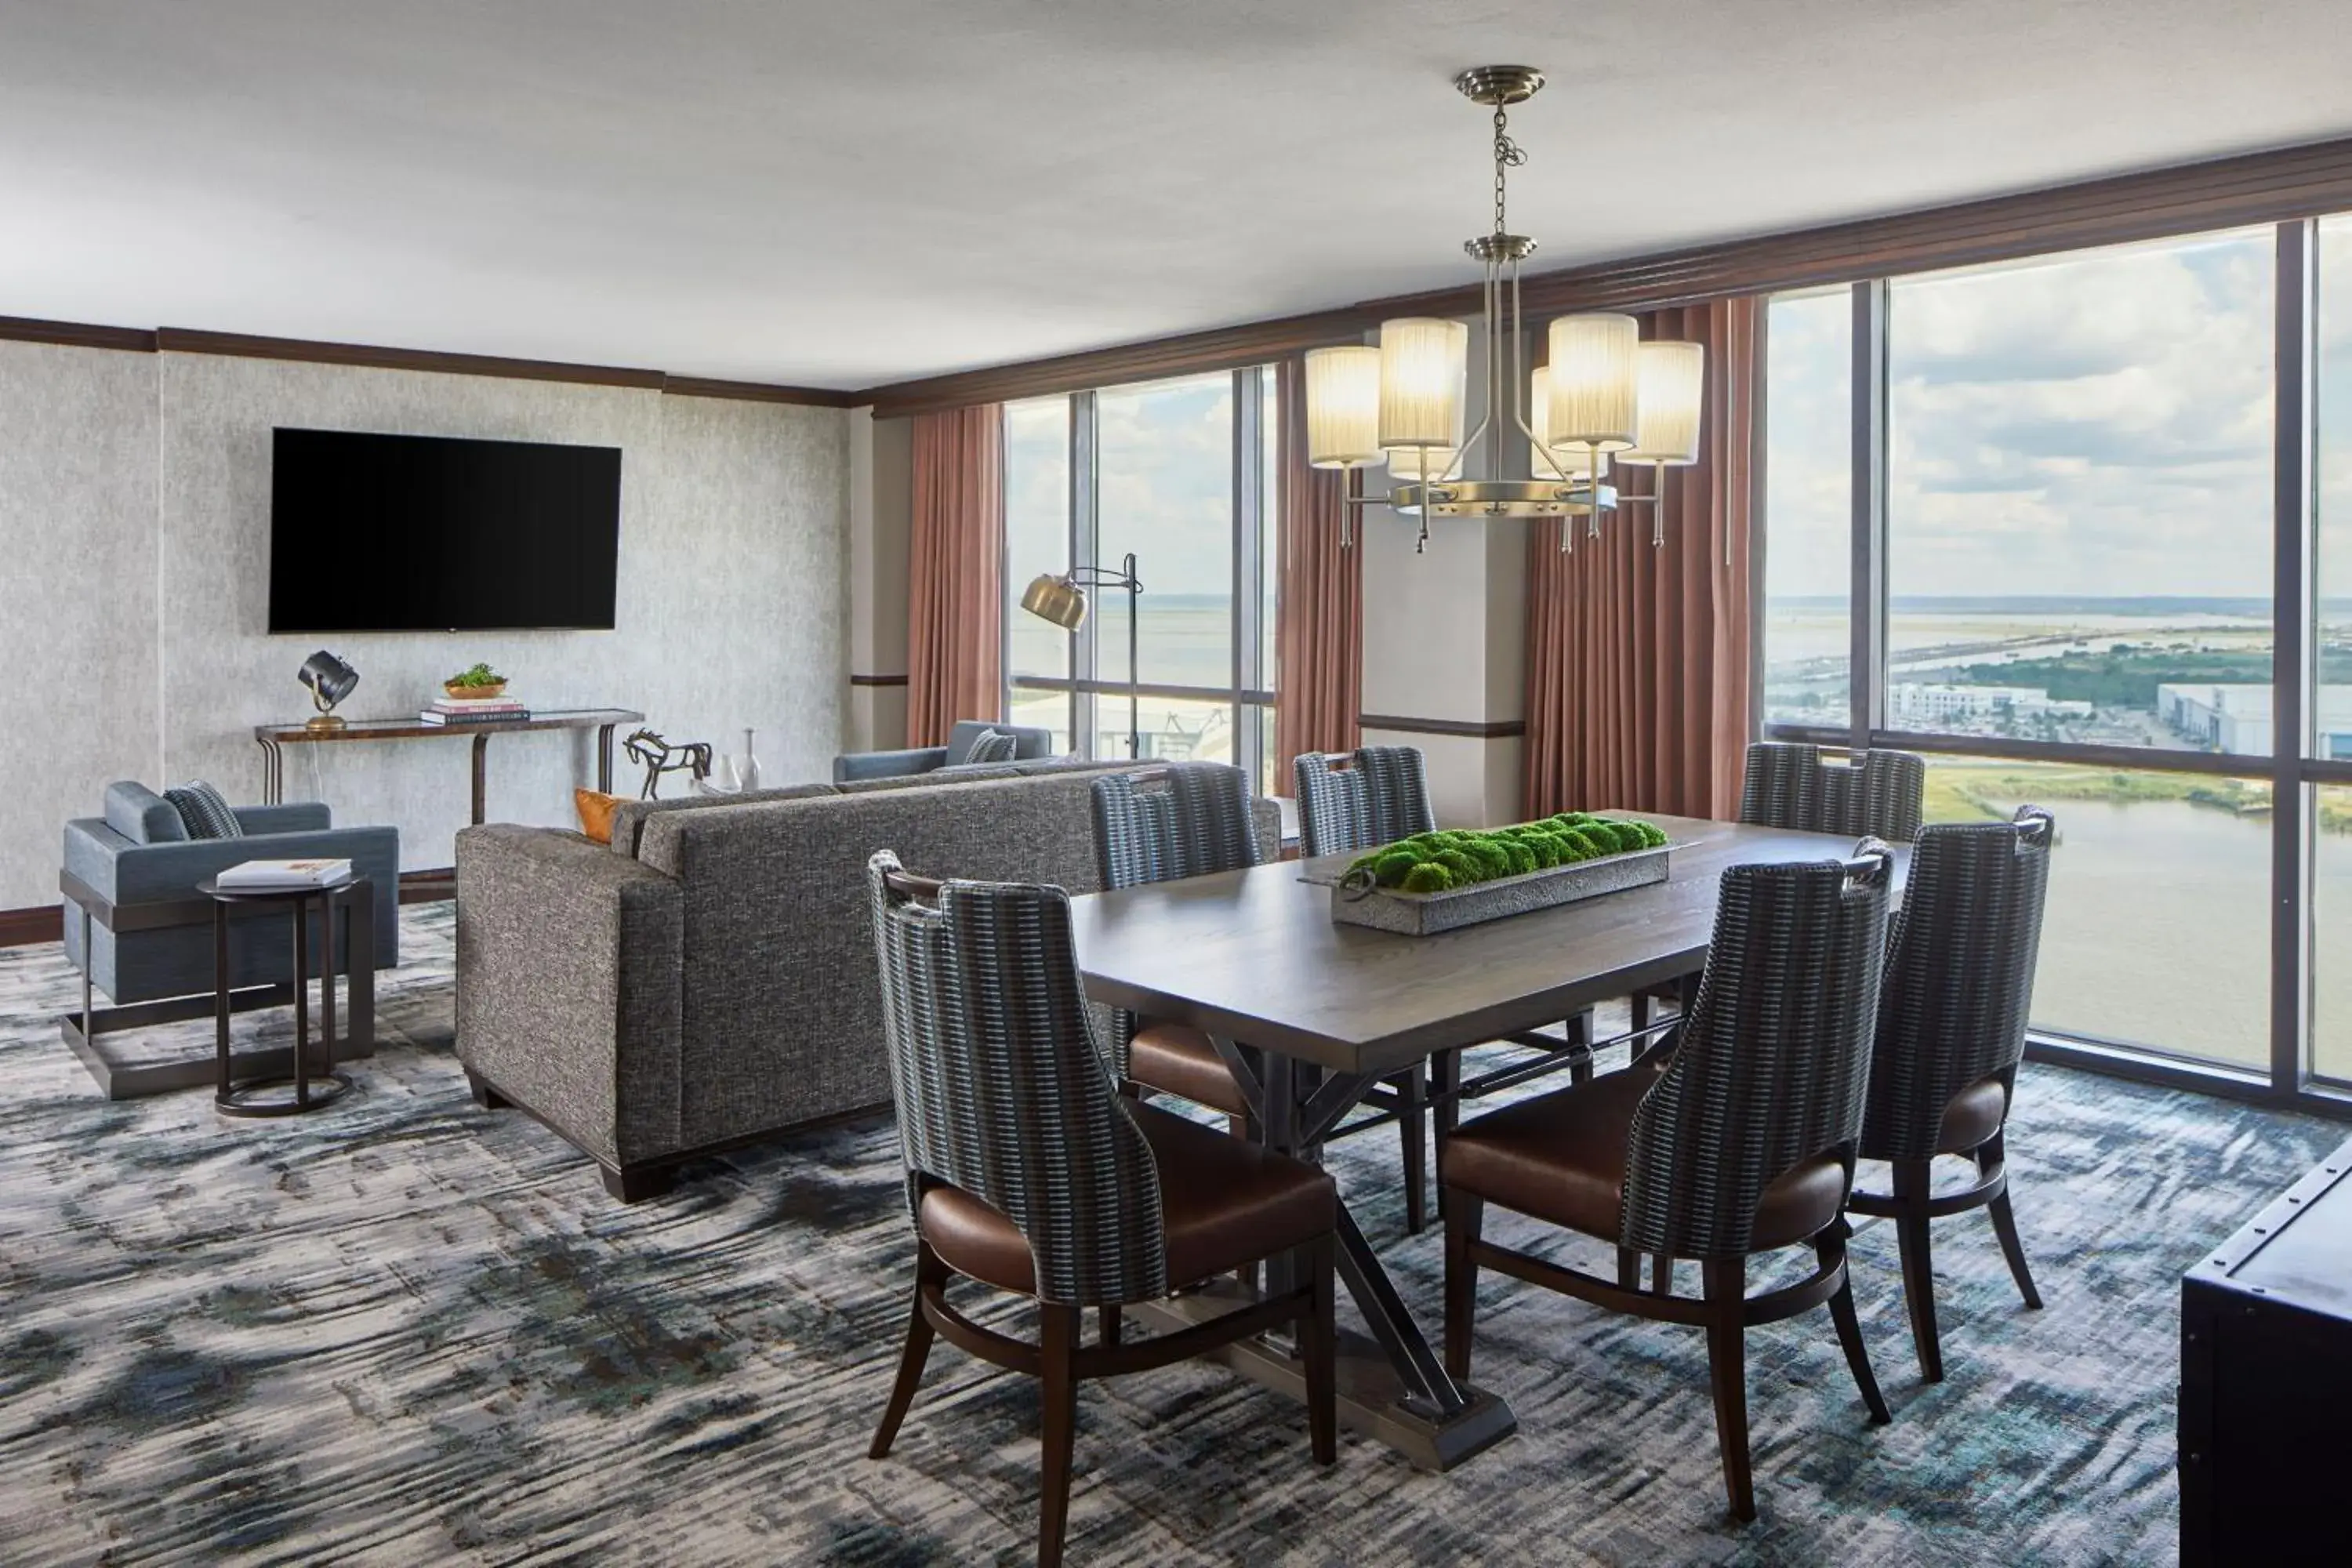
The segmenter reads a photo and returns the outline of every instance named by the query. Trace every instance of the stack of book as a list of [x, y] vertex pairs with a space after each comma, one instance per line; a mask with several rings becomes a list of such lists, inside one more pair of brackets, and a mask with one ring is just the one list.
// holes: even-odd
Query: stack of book
[[446, 697], [434, 700], [420, 715], [422, 722], [436, 725], [465, 725], [521, 721], [531, 718], [530, 712], [520, 700], [508, 697], [483, 699], [457, 699]]
[[349, 879], [352, 874], [352, 863], [347, 858], [322, 858], [246, 861], [222, 870], [215, 877], [215, 885], [225, 890], [260, 891], [299, 888], [330, 887]]

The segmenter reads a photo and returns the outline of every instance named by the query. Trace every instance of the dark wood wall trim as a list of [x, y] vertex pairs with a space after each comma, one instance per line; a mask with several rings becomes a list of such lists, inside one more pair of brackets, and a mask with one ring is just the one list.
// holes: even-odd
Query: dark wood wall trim
[[[1529, 275], [1523, 284], [1523, 309], [1537, 318], [1581, 310], [1654, 309], [1718, 297], [1821, 285], [2352, 210], [2352, 137], [2089, 181], [2009, 195]], [[1480, 307], [1479, 288], [1470, 286], [1388, 298], [1244, 326], [872, 387], [859, 396], [879, 418], [1240, 366], [1359, 337], [1388, 316], [1472, 313]]]
[[62, 904], [42, 906], [0, 910], [0, 947], [37, 944], [62, 941]]
[[1365, 730], [1487, 740], [1523, 736], [1526, 731], [1525, 720], [1475, 721], [1385, 715], [1360, 714], [1360, 726]]
[[154, 332], [136, 329], [0, 316], [0, 341], [14, 341], [152, 353], [156, 348]]
[[846, 408], [860, 405], [862, 395], [847, 391], [665, 374], [661, 389], [668, 395], [740, 401], [766, 402], [814, 406]]
[[144, 353], [174, 352], [264, 359], [654, 390], [674, 395], [839, 408], [859, 405], [862, 395], [849, 391], [674, 375], [657, 371], [168, 328], [152, 331], [0, 316], [0, 341], [17, 341]]
[[910, 678], [906, 674], [863, 674], [852, 673], [849, 678], [849, 683], [854, 688], [892, 688], [908, 686]]

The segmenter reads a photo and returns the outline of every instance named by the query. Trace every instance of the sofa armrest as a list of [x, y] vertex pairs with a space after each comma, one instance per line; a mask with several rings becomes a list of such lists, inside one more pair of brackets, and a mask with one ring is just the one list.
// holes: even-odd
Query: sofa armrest
[[457, 1052], [467, 1069], [535, 1113], [598, 1161], [614, 1167], [678, 1152], [681, 1097], [679, 1068], [682, 902], [677, 882], [662, 871], [572, 833], [506, 824], [462, 829], [457, 839]]
[[837, 784], [866, 779], [911, 775], [935, 771], [947, 762], [948, 747], [937, 746], [839, 755], [835, 759], [834, 782]]
[[325, 802], [310, 801], [233, 807], [236, 819], [247, 836], [253, 836], [307, 831], [323, 831], [332, 828], [331, 809]]

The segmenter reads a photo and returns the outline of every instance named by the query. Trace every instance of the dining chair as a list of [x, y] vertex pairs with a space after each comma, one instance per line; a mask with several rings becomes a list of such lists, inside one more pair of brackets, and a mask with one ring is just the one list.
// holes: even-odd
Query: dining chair
[[[1825, 760], [1822, 747], [1806, 743], [1758, 742], [1748, 746], [1738, 820], [1744, 824], [1908, 843], [1918, 836], [1924, 810], [1925, 761], [1916, 753], [1887, 750], [1848, 752], [1843, 760]], [[1675, 1002], [1688, 991], [1678, 981], [1636, 992], [1631, 1008], [1636, 1031], [1649, 1026], [1654, 1002]]]
[[[1103, 774], [1092, 785], [1099, 868], [1104, 888], [1114, 889], [1241, 868], [1260, 863], [1260, 851], [1252, 827], [1250, 776], [1242, 769], [1213, 762], [1168, 764], [1162, 779], [1144, 779], [1129, 773]], [[1139, 1089], [1172, 1094], [1225, 1113], [1234, 1136], [1248, 1137], [1254, 1110], [1209, 1035], [1187, 1025], [1138, 1018], [1123, 1012], [1114, 1014], [1115, 1061], [1128, 1081]], [[1396, 1115], [1402, 1147], [1408, 1228], [1416, 1235], [1424, 1226], [1428, 1126], [1427, 1065], [1418, 1064], [1391, 1077], [1367, 1102]]]
[[[1884, 843], [1867, 839], [1845, 860], [1735, 867], [1724, 872], [1707, 963], [1677, 1045], [1610, 1075], [1507, 1107], [1463, 1125], [1439, 1152], [1446, 1207], [1444, 1361], [1454, 1378], [1468, 1377], [1478, 1268], [1486, 1268], [1620, 1312], [1706, 1328], [1717, 1437], [1731, 1512], [1743, 1521], [1755, 1518], [1745, 1389], [1744, 1330], [1827, 1304], [1851, 1372], [1874, 1424], [1890, 1419], [1860, 1334], [1848, 1278], [1844, 1208], [1861, 1134], [1872, 1029], [1878, 1012], [1893, 858]], [[1616, 1245], [1616, 1279], [1606, 1279], [1483, 1238], [1484, 1208], [1489, 1204]], [[1800, 1244], [1811, 1247], [1816, 1266], [1803, 1279], [1747, 1295], [1748, 1258]], [[1696, 1299], [1675, 1294], [1674, 1260], [1698, 1259], [1702, 1291]], [[1643, 1257], [1658, 1260], [1650, 1289], [1640, 1283]]]
[[[1119, 1097], [1091, 1032], [1071, 940], [1068, 896], [1052, 886], [930, 880], [910, 875], [887, 849], [870, 858], [867, 872], [891, 1079], [917, 1250], [916, 1287], [897, 1378], [868, 1456], [885, 1458], [915, 1395], [935, 1334], [992, 1363], [1043, 1378], [1043, 1480], [1037, 1557], [1043, 1568], [1060, 1563], [1066, 1526], [1079, 1382], [1154, 1369], [1286, 1325], [1297, 1335], [1314, 1461], [1332, 1463], [1336, 1440], [1333, 1267], [1337, 1189], [1321, 1171]], [[1127, 1342], [1120, 1310], [1279, 1254], [1296, 1252], [1306, 1264], [1297, 1288], [1166, 1334]], [[985, 1327], [948, 1302], [947, 1288], [959, 1278], [1036, 1300], [1041, 1331], [1034, 1343]], [[1099, 1309], [1099, 1343], [1082, 1344], [1081, 1312]]]
[[[1423, 752], [1412, 746], [1378, 746], [1329, 753], [1300, 752], [1294, 761], [1302, 857], [1355, 854], [1435, 829]], [[1462, 1058], [1459, 1050], [1433, 1054], [1425, 1068], [1393, 1080], [1400, 1099], [1399, 1127], [1405, 1144], [1407, 1232], [1417, 1235], [1425, 1227], [1424, 1174], [1419, 1145], [1434, 1079], [1434, 1133], [1441, 1145], [1459, 1121]], [[1563, 1067], [1580, 1082], [1593, 1072], [1592, 1015], [1589, 1009], [1568, 1021], [1563, 1037], [1531, 1030], [1508, 1035], [1503, 1043], [1536, 1048], [1552, 1059], [1552, 1068], [1536, 1068], [1523, 1061], [1519, 1080]]]
[[[1927, 826], [1919, 833], [1893, 932], [1876, 1031], [1860, 1156], [1891, 1163], [1890, 1192], [1854, 1191], [1848, 1211], [1894, 1219], [1914, 1342], [1926, 1382], [1943, 1378], [1929, 1244], [1931, 1221], [1981, 1207], [1988, 1209], [2004, 1257], [2027, 1309], [2042, 1306], [2023, 1253], [2012, 1212], [2005, 1161], [2005, 1126], [2027, 1028], [2055, 826], [2049, 812], [2026, 805], [2008, 822]], [[1976, 1167], [1971, 1184], [1937, 1194], [1931, 1187], [1932, 1162], [1944, 1154], [1968, 1158]]]

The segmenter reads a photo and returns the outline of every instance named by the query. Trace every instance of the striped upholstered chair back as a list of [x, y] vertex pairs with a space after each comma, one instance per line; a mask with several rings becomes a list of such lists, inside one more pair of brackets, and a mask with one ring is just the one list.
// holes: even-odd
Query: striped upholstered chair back
[[1879, 1005], [1893, 861], [1885, 845], [1866, 840], [1850, 860], [1734, 867], [1724, 873], [1712, 942], [1700, 987], [1673, 1059], [1635, 1111], [1628, 1149], [1621, 1245], [1647, 1253], [1701, 1259], [1741, 1258], [1748, 1252], [1758, 1200], [1775, 1179], [1804, 1161], [1835, 1153], [1851, 1164], [1862, 1128], [1871, 1037]]
[[1862, 1152], [1871, 1159], [1927, 1159], [1938, 1152], [1938, 1131], [1947, 1108], [1959, 1092], [1989, 1079], [2011, 1075], [2023, 1053], [2055, 827], [2050, 813], [2031, 805], [2020, 807], [2012, 822], [1927, 826], [1913, 851], [1902, 907], [1895, 921], [1876, 1033]]
[[1121, 1102], [1091, 1038], [1071, 938], [1067, 895], [1055, 887], [950, 881], [938, 885], [933, 907], [908, 889], [896, 856], [883, 850], [869, 860], [868, 876], [891, 1076], [911, 1206], [929, 1185], [948, 1184], [984, 1201], [1008, 1217], [1030, 1244], [1040, 1300], [1061, 1304], [1121, 1303], [1159, 1298], [1169, 1289], [1157, 1168], [1148, 1142]]
[[1365, 850], [1435, 828], [1421, 750], [1408, 746], [1363, 747], [1351, 752], [1299, 754], [1294, 761], [1302, 855], [1308, 858]]
[[1251, 784], [1245, 770], [1214, 762], [1170, 763], [1162, 774], [1110, 773], [1094, 780], [1092, 790], [1098, 865], [1104, 888], [1114, 889], [1244, 868], [1260, 863], [1260, 853], [1253, 821]]
[[1748, 748], [1739, 820], [1748, 824], [1908, 842], [1917, 837], [1923, 816], [1925, 761], [1915, 753], [1880, 749], [1853, 752], [1845, 763], [1825, 763], [1819, 746], [1759, 741]]

